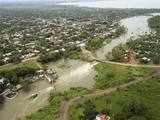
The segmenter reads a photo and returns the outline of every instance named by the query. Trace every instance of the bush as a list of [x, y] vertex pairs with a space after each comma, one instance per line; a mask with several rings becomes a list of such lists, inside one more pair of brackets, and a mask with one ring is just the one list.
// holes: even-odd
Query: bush
[[114, 116], [114, 120], [127, 120], [127, 118], [126, 114], [121, 112], [122, 113], [116, 113]]
[[135, 98], [131, 98], [133, 99], [129, 99], [127, 102], [126, 100], [122, 108], [122, 112], [126, 114], [127, 118], [129, 118], [133, 116], [144, 116], [148, 114], [148, 107], [143, 103], [144, 102], [140, 100]]
[[70, 53], [69, 58], [71, 59], [75, 59], [76, 60], [81, 58], [81, 52], [79, 52], [75, 51], [75, 52]]
[[53, 61], [54, 62], [60, 59], [61, 58], [61, 54], [56, 52], [52, 52], [48, 53], [42, 53], [39, 57], [38, 61], [42, 63], [47, 63]]
[[66, 100], [70, 99], [74, 97], [81, 96], [89, 93], [89, 90], [85, 88], [78, 87], [76, 88], [71, 88], [67, 91], [64, 91], [63, 96], [64, 96]]
[[120, 35], [126, 32], [126, 30], [125, 26], [118, 26], [118, 27], [115, 32], [113, 36], [115, 37], [119, 37]]
[[133, 117], [132, 117], [128, 120], [148, 120], [144, 117], [140, 116], [135, 116]]
[[22, 76], [22, 78], [29, 74], [34, 74], [38, 69], [39, 71], [40, 67], [37, 62], [25, 62], [27, 63], [22, 63], [7, 67], [3, 69], [0, 69], [0, 76], [8, 79], [9, 81], [12, 85], [16, 85], [20, 83], [20, 79]]
[[84, 116], [80, 118], [83, 120], [93, 120], [97, 117], [96, 116], [98, 113], [95, 106], [91, 101], [88, 101], [84, 103], [84, 110], [85, 108], [84, 112]]
[[95, 50], [101, 47], [102, 47], [104, 40], [105, 39], [99, 38], [94, 38], [90, 40], [86, 43], [86, 45], [88, 50]]
[[113, 47], [112, 53], [113, 61], [121, 61], [124, 56], [125, 52], [126, 54], [127, 46], [121, 44], [119, 45], [114, 48]]
[[153, 59], [153, 64], [160, 64], [160, 55], [156, 56], [154, 56]]
[[155, 16], [149, 19], [148, 20], [148, 24], [150, 28], [157, 31], [158, 32], [160, 32], [160, 25], [159, 20], [160, 22], [160, 16]]
[[22, 88], [24, 92], [27, 92], [31, 90], [31, 81], [29, 80], [25, 80], [21, 83], [23, 87], [24, 88]]

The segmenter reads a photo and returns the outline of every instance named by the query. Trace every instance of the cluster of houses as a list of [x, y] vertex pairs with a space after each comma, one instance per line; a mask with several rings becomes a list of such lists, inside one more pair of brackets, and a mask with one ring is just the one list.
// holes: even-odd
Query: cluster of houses
[[[20, 90], [24, 87], [20, 84], [19, 84], [15, 86], [14, 86], [10, 84], [8, 79], [3, 77], [1, 77], [0, 80], [0, 96], [3, 96], [7, 99], [14, 99], [17, 95], [19, 90]], [[23, 78], [25, 80], [27, 80], [33, 82], [38, 80], [43, 79], [47, 80], [49, 84], [51, 84], [55, 82], [58, 78], [58, 75], [54, 69], [48, 69], [46, 70], [39, 70], [33, 75], [28, 75]]]
[[1, 77], [0, 80], [0, 96], [4, 96], [4, 98], [11, 99], [15, 98], [17, 95], [18, 94], [17, 91], [18, 90], [22, 87], [19, 85], [16, 86], [11, 88], [10, 85], [11, 87], [10, 83], [9, 83], [7, 78]]
[[0, 61], [1, 65], [4, 64], [10, 63], [18, 60], [22, 60], [37, 56], [42, 52], [45, 51], [50, 52], [48, 51], [61, 52], [65, 52], [68, 47], [74, 46], [79, 47], [79, 45], [84, 44], [89, 38], [96, 37], [100, 37], [104, 38], [112, 36], [113, 31], [114, 32], [116, 24], [109, 25], [99, 21], [90, 20], [86, 22], [74, 21], [63, 18], [46, 19], [38, 18], [30, 17], [32, 18], [15, 17], [11, 19], [7, 18], [7, 15], [5, 20], [5, 18], [0, 18], [0, 22], [2, 23], [3, 29], [0, 29]]

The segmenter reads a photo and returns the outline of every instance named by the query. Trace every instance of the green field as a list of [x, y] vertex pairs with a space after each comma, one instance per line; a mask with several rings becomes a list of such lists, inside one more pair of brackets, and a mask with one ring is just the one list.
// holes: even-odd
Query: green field
[[95, 66], [95, 71], [96, 69], [97, 73], [95, 77], [95, 82], [96, 80], [95, 87], [98, 89], [104, 89], [118, 85], [126, 83], [141, 77], [144, 77], [149, 75], [153, 73], [152, 69], [148, 68], [138, 67], [129, 67], [117, 65], [107, 64], [102, 64], [104, 63], [100, 64], [99, 64]]
[[30, 60], [16, 64], [10, 64], [12, 63], [8, 64], [5, 65], [1, 66], [0, 67], [0, 71], [5, 70], [9, 70], [17, 68], [17, 67], [26, 66], [36, 69], [40, 67], [41, 65], [42, 64], [38, 63], [36, 59], [32, 59], [34, 60]]
[[[93, 116], [95, 117], [95, 114], [101, 112], [109, 114], [111, 118], [111, 120], [159, 120], [160, 116], [160, 78], [153, 78], [153, 79], [149, 81], [145, 81], [129, 87], [124, 90], [121, 90], [113, 93], [108, 96], [99, 96], [92, 98], [91, 98], [85, 102], [77, 104], [71, 107], [70, 112], [70, 114], [71, 120], [85, 120], [87, 115], [88, 117]], [[90, 120], [92, 119], [87, 119]]]

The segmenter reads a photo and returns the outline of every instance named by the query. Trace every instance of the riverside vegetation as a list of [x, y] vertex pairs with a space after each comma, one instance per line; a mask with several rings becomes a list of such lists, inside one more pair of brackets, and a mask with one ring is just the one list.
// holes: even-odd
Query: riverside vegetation
[[151, 33], [143, 35], [141, 35], [137, 38], [136, 39], [132, 38], [124, 45], [120, 45], [115, 47], [112, 51], [113, 61], [122, 61], [125, 57], [129, 57], [128, 58], [132, 55], [130, 54], [134, 54], [135, 58], [134, 59], [138, 60], [140, 63], [145, 64], [151, 63], [156, 64], [160, 64], [160, 48], [159, 50], [160, 42], [160, 34], [159, 36], [160, 30], [160, 25], [159, 20], [160, 22], [160, 16], [155, 16], [149, 19], [148, 20], [148, 24], [152, 31]]

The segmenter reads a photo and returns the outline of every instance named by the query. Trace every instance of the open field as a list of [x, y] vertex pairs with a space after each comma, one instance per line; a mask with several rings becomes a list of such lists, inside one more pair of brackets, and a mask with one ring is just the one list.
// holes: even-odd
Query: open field
[[70, 112], [70, 116], [71, 120], [83, 120], [83, 118], [90, 115], [95, 117], [95, 113], [99, 113], [103, 112], [109, 114], [110, 118], [114, 120], [159, 120], [160, 111], [159, 102], [160, 98], [159, 94], [160, 90], [160, 79], [158, 78], [152, 78], [152, 79], [148, 81], [144, 81], [135, 85], [133, 85], [125, 89], [122, 89], [107, 96], [103, 96], [91, 97], [84, 102], [79, 104], [75, 104], [71, 107]]
[[95, 82], [96, 80], [95, 87], [98, 89], [104, 89], [118, 85], [126, 83], [134, 80], [141, 77], [149, 76], [153, 72], [152, 68], [138, 67], [130, 67], [118, 65], [110, 64], [100, 63], [102, 64], [99, 64], [95, 66], [95, 71], [96, 69], [97, 73], [95, 77]]
[[41, 67], [41, 64], [36, 61], [38, 60], [34, 59], [30, 59], [32, 60], [27, 60], [27, 61], [16, 64], [8, 64], [0, 66], [0, 72], [2, 70], [6, 70], [7, 68], [7, 70], [11, 69], [15, 69], [17, 67], [26, 66], [31, 67], [37, 69]]

